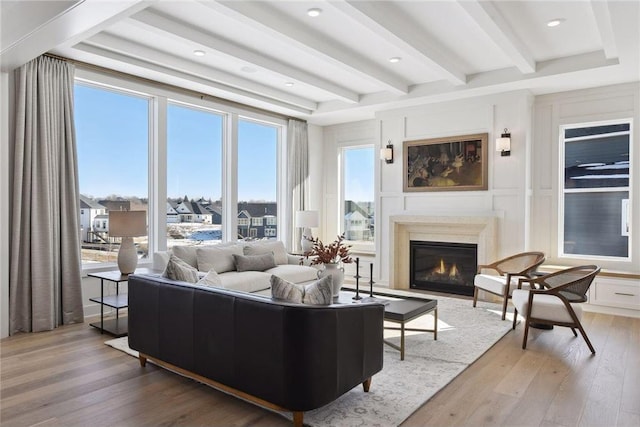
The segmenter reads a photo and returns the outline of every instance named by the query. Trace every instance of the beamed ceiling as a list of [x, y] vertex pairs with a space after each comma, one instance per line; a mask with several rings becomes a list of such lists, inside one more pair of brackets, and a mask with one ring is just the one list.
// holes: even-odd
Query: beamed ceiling
[[[539, 94], [640, 80], [640, 1], [483, 1], [477, 0], [423, 1], [133, 1], [2, 1], [1, 59], [3, 71], [10, 70], [46, 52], [300, 118], [322, 125], [374, 117], [376, 111], [500, 92], [526, 89]], [[313, 8], [322, 9], [318, 17], [311, 17], [306, 13]], [[553, 18], [563, 22], [554, 28], [546, 25]], [[199, 49], [205, 56], [193, 55]]]

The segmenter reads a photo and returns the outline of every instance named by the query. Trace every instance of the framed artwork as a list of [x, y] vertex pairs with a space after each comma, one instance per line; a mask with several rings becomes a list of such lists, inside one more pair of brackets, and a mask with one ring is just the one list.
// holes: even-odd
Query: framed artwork
[[405, 192], [444, 191], [472, 191], [487, 190], [487, 155], [488, 133], [457, 136], [403, 142], [403, 169], [404, 175], [403, 186]]

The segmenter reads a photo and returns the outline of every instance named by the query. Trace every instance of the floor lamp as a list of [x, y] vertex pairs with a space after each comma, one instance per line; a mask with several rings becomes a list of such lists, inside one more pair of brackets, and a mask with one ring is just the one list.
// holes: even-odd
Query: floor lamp
[[122, 237], [121, 244], [118, 253], [118, 267], [122, 275], [132, 274], [135, 271], [138, 260], [137, 251], [133, 242], [133, 237], [143, 236], [147, 234], [146, 219], [147, 215], [146, 211], [109, 211], [109, 237]]

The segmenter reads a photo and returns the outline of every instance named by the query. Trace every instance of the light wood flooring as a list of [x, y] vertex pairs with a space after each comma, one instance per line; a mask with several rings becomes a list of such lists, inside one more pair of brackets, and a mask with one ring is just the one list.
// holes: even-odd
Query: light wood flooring
[[[404, 422], [401, 426], [640, 426], [640, 319], [585, 313], [583, 323], [598, 353], [593, 358], [582, 338], [574, 338], [569, 329], [556, 327], [553, 331], [531, 331], [527, 350], [521, 350], [522, 326], [509, 333], [477, 361]], [[136, 359], [102, 344], [108, 338], [86, 324], [61, 327], [51, 332], [18, 335], [0, 341], [0, 422], [1, 426], [200, 426], [290, 426], [289, 422], [280, 416], [149, 364], [142, 369]]]

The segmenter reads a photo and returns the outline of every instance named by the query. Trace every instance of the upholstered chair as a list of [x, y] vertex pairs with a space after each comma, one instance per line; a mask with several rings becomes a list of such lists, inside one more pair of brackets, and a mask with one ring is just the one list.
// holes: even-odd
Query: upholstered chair
[[[528, 278], [544, 261], [546, 256], [541, 252], [526, 252], [513, 255], [508, 257], [487, 265], [478, 265], [477, 273], [474, 279], [474, 290], [473, 307], [476, 307], [478, 295], [478, 291], [482, 290], [502, 297], [502, 320], [505, 320], [508, 301], [514, 289], [516, 289], [520, 278]], [[484, 274], [483, 270], [492, 270], [498, 274]]]
[[587, 292], [594, 279], [601, 269], [593, 264], [565, 269], [557, 272], [531, 279], [521, 279], [519, 285], [528, 282], [529, 289], [517, 289], [512, 292], [512, 303], [515, 307], [513, 325], [514, 330], [516, 326], [516, 320], [518, 312], [525, 317], [524, 334], [522, 348], [526, 349], [529, 328], [532, 323], [563, 326], [571, 328], [573, 333], [577, 338], [576, 328], [578, 329], [593, 354], [595, 354], [595, 350], [580, 322], [582, 314], [581, 302], [587, 302]]

